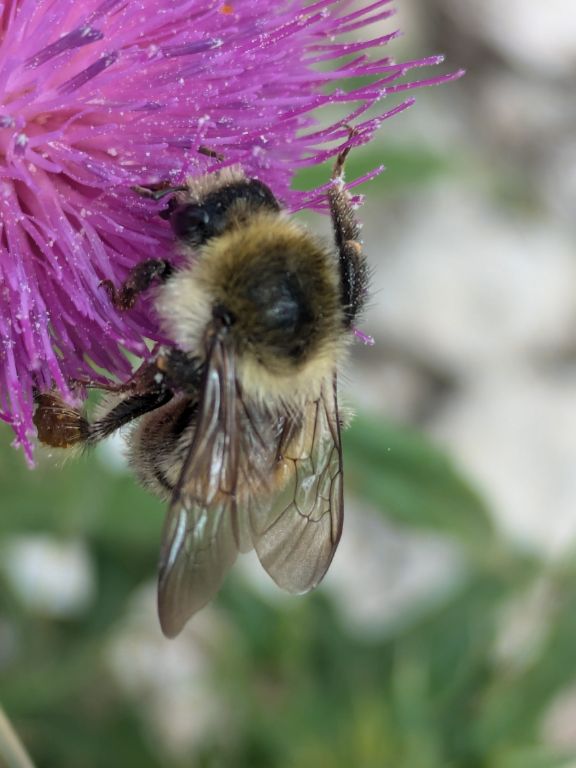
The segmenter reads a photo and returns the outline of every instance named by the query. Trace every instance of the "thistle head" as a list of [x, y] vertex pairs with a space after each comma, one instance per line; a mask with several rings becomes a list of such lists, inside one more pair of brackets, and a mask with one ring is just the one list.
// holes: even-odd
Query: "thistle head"
[[[144, 298], [133, 311], [119, 315], [100, 286], [103, 279], [120, 283], [134, 264], [170, 250], [171, 236], [167, 223], [155, 215], [158, 206], [133, 194], [131, 187], [164, 182], [175, 184], [223, 164], [197, 151], [204, 145], [224, 155], [224, 165], [240, 164], [249, 176], [260, 178], [292, 209], [324, 206], [325, 189], [297, 192], [289, 188], [295, 170], [331, 158], [348, 139], [353, 145], [368, 142], [382, 121], [409, 106], [413, 99], [400, 97], [390, 108], [381, 107], [384, 97], [456, 76], [407, 81], [405, 75], [415, 68], [440, 62], [438, 57], [397, 64], [379, 52], [397, 33], [370, 37], [370, 26], [392, 15], [389, 0], [357, 5], [345, 0], [288, 0], [271, 8], [265, 0], [168, 0], [7, 0], [0, 8], [0, 200], [2, 235], [0, 242], [0, 417], [11, 424], [30, 460], [34, 390], [55, 388], [67, 397], [71, 380], [125, 378], [131, 367], [125, 352], [146, 355], [146, 340], [159, 338], [151, 303]], [[341, 118], [320, 120], [321, 108], [338, 104]], [[349, 140], [349, 122], [358, 129]]]

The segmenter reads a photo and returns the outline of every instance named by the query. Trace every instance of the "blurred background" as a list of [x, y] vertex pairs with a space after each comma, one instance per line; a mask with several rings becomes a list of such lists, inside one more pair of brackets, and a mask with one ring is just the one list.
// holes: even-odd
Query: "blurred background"
[[[364, 237], [374, 271], [372, 304], [362, 328], [377, 339], [374, 347], [357, 346], [342, 391], [359, 415], [344, 436], [347, 512], [344, 536], [330, 572], [316, 594], [297, 599], [278, 592], [251, 556], [241, 557], [218, 600], [199, 614], [176, 641], [163, 639], [155, 615], [155, 572], [164, 507], [138, 488], [125, 470], [117, 441], [60, 469], [43, 460], [33, 473], [11, 447], [9, 430], [0, 429], [0, 700], [41, 768], [236, 768], [535, 768], [576, 767], [576, 239], [573, 211], [576, 197], [576, 8], [571, 0], [398, 0], [399, 24], [406, 35], [390, 47], [397, 59], [446, 52], [449, 69], [467, 68], [467, 76], [458, 82], [416, 93], [417, 105], [384, 125], [376, 142], [350, 157], [349, 179], [383, 162], [388, 172], [364, 187]], [[326, 181], [326, 168], [297, 180], [305, 186]]]

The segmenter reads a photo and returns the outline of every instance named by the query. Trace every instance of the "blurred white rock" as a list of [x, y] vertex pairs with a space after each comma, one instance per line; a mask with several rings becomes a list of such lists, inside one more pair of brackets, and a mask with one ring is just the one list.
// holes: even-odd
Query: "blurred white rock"
[[552, 557], [564, 555], [574, 547], [576, 540], [576, 371], [546, 377], [529, 369], [518, 368], [501, 377], [498, 372], [477, 377], [472, 384], [446, 402], [432, 421], [431, 430], [434, 437], [448, 448], [482, 491], [495, 518], [505, 535], [536, 553]]
[[[542, 77], [559, 76], [573, 76], [576, 65], [576, 6], [573, 0], [548, 0], [544, 3], [533, 0], [486, 0], [482, 5], [480, 17], [484, 37], [498, 47], [499, 51], [514, 63], [530, 71], [534, 75]], [[467, 0], [468, 5], [479, 5], [473, 0]], [[461, 5], [463, 0], [457, 0]]]
[[[386, 635], [411, 622], [448, 597], [461, 581], [464, 570], [464, 564], [458, 548], [441, 536], [405, 530], [386, 522], [384, 514], [362, 505], [353, 499], [347, 499], [344, 531], [334, 559], [318, 590], [327, 595], [334, 604], [348, 632], [363, 638]], [[261, 566], [255, 554], [251, 553], [238, 559], [235, 569], [244, 578], [247, 588], [253, 589], [268, 602], [281, 605], [283, 610], [308, 597], [291, 595], [277, 587]]]
[[59, 618], [77, 615], [85, 611], [95, 594], [95, 576], [94, 567], [89, 553], [83, 541], [78, 539], [66, 540], [46, 535], [28, 535], [9, 538], [2, 543], [0, 565], [6, 577], [19, 599], [30, 609], [47, 616]]
[[360, 637], [382, 636], [389, 634], [422, 616], [450, 596], [461, 581], [464, 573], [464, 561], [458, 548], [444, 537], [400, 528], [386, 522], [384, 514], [351, 501], [348, 505], [343, 536], [329, 571], [321, 587], [332, 599], [348, 631]]
[[576, 139], [574, 132], [575, 118], [572, 122], [571, 129], [563, 141], [555, 141], [549, 149], [542, 175], [542, 192], [547, 203], [556, 214], [574, 230], [574, 214], [576, 207]]
[[[528, 78], [518, 71], [498, 70], [485, 75], [479, 83], [480, 102], [479, 106], [483, 113], [483, 125], [488, 146], [482, 149], [489, 149], [497, 141], [503, 148], [507, 147], [519, 157], [522, 153], [541, 155], [549, 154], [555, 150], [558, 138], [568, 126], [569, 119], [574, 117], [574, 105], [566, 102], [566, 91], [560, 87], [555, 88], [547, 81]], [[498, 168], [489, 166], [487, 170], [497, 176]], [[556, 138], [554, 142], [547, 141], [546, 137], [552, 135]], [[523, 168], [515, 168], [516, 173], [521, 174]]]
[[[571, 685], [560, 693], [551, 705], [544, 719], [542, 733], [544, 740], [554, 748], [571, 753], [576, 749], [576, 685]], [[576, 768], [576, 762], [567, 764], [565, 768]]]
[[453, 16], [462, 28], [472, 31], [495, 49], [513, 65], [526, 69], [533, 76], [545, 77], [560, 76], [572, 76], [576, 62], [576, 6], [572, 0], [548, 0], [545, 4], [534, 0], [486, 0], [480, 3], [475, 0], [443, 0], [442, 4]]
[[234, 565], [232, 573], [240, 577], [244, 582], [245, 588], [253, 590], [258, 596], [270, 604], [281, 604], [284, 609], [288, 608], [291, 604], [295, 604], [301, 597], [291, 594], [279, 588], [263, 568], [254, 550], [240, 555]]
[[[436, 367], [440, 366], [458, 377], [474, 377], [486, 369], [509, 365], [535, 355], [548, 356], [571, 346], [576, 322], [576, 262], [574, 256], [574, 243], [567, 233], [553, 227], [550, 221], [512, 214], [487, 201], [477, 190], [473, 191], [458, 184], [445, 184], [421, 193], [389, 231], [385, 251], [373, 257], [375, 272], [373, 284], [377, 297], [368, 314], [369, 325], [377, 340], [383, 336]], [[367, 243], [382, 240], [375, 223], [368, 221], [365, 229]]]
[[513, 600], [505, 604], [501, 612], [494, 652], [495, 660], [506, 676], [521, 673], [530, 668], [541, 657], [543, 645], [548, 638], [549, 629], [554, 626], [557, 604], [554, 591], [556, 585], [544, 574], [521, 594], [515, 596]]
[[353, 410], [360, 410], [364, 413], [378, 414], [393, 419], [395, 423], [411, 423], [421, 409], [430, 393], [430, 383], [422, 372], [408, 362], [395, 359], [386, 359], [386, 353], [382, 354], [378, 349], [371, 352], [375, 359], [364, 359], [361, 364], [357, 362], [349, 367], [345, 376], [340, 379], [341, 404], [352, 405]]
[[200, 611], [176, 639], [168, 640], [163, 636], [159, 627], [156, 609], [156, 585], [148, 584], [135, 593], [128, 614], [111, 636], [107, 650], [108, 665], [126, 695], [139, 704], [139, 710], [147, 725], [148, 737], [155, 750], [164, 760], [167, 754], [180, 758], [188, 756], [212, 737], [225, 733], [228, 740], [231, 736], [235, 720], [226, 700], [219, 695], [214, 673], [214, 662], [217, 656], [232, 653], [235, 647], [233, 629], [212, 604]]

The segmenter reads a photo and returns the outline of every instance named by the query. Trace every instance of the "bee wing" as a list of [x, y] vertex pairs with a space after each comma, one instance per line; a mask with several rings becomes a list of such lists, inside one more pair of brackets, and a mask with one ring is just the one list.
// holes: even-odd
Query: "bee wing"
[[167, 513], [160, 557], [158, 591], [158, 608], [161, 627], [166, 636], [173, 637], [179, 633], [188, 619], [212, 598], [221, 586], [226, 573], [236, 558], [239, 547], [235, 494], [238, 475], [239, 447], [236, 419], [236, 383], [234, 354], [221, 339], [215, 337], [208, 355], [195, 432]]
[[279, 484], [283, 488], [274, 499], [271, 511], [262, 519], [262, 507], [253, 506], [250, 513], [254, 546], [263, 567], [280, 587], [292, 593], [304, 593], [317, 586], [325, 574], [332, 560], [341, 535], [343, 519], [342, 457], [336, 386], [336, 375], [331, 386], [324, 386], [318, 400], [308, 404], [300, 421], [289, 418], [278, 446], [278, 472], [284, 475]]

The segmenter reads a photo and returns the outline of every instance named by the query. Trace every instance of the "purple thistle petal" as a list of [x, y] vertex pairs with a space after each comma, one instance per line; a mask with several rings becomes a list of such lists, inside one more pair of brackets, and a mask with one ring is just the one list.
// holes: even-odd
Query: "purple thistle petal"
[[[165, 181], [178, 183], [188, 175], [215, 169], [219, 163], [196, 152], [201, 145], [223, 152], [226, 165], [240, 163], [249, 175], [260, 177], [294, 211], [307, 207], [325, 209], [327, 185], [304, 192], [289, 189], [294, 170], [332, 158], [342, 145], [358, 146], [370, 140], [382, 121], [412, 105], [411, 98], [381, 110], [385, 96], [456, 78], [460, 72], [409, 82], [402, 79], [415, 68], [439, 64], [440, 56], [396, 64], [380, 51], [398, 32], [370, 37], [369, 28], [394, 14], [389, 0], [377, 0], [360, 7], [349, 0], [289, 0], [272, 6], [263, 0], [235, 0], [225, 5], [209, 0], [6, 0], [0, 8], [0, 418], [10, 423], [31, 462], [33, 389], [55, 386], [67, 396], [71, 379], [104, 379], [94, 366], [122, 380], [131, 370], [124, 350], [146, 355], [145, 339], [159, 339], [151, 299], [144, 296], [134, 311], [121, 314], [114, 310], [100, 282], [107, 278], [119, 284], [136, 262], [170, 251], [172, 239], [167, 224], [154, 214], [159, 206], [135, 196], [130, 186]], [[319, 109], [342, 104], [340, 117], [327, 124], [320, 122]], [[352, 187], [380, 172], [378, 168], [347, 186]], [[350, 139], [346, 125], [352, 120], [358, 130]], [[353, 31], [358, 39], [340, 39]]]
[[84, 25], [63, 36], [59, 40], [52, 44], [47, 46], [39, 53], [31, 57], [26, 61], [25, 66], [30, 67], [36, 67], [48, 61], [52, 58], [68, 50], [90, 44], [103, 39], [103, 34], [100, 30], [92, 28], [88, 25]]

